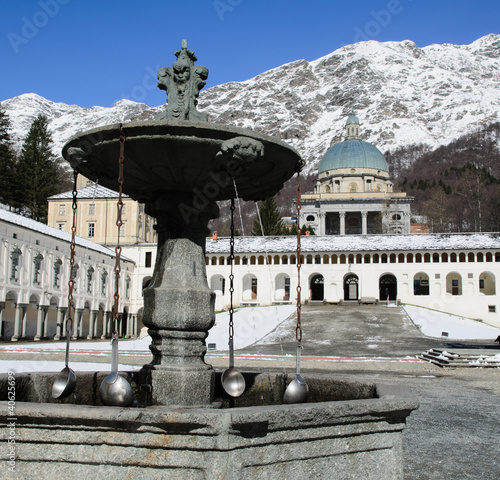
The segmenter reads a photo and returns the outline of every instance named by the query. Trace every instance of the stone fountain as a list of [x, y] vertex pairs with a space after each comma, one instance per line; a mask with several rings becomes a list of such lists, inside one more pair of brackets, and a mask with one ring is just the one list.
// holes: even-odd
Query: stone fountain
[[62, 472], [65, 479], [79, 478], [83, 472], [113, 478], [225, 479], [332, 478], [335, 470], [341, 478], [402, 479], [401, 433], [407, 416], [418, 406], [416, 399], [398, 387], [341, 381], [328, 376], [307, 376], [310, 392], [308, 404], [282, 405], [283, 394], [289, 378], [284, 374], [245, 373], [247, 389], [241, 398], [229, 399], [220, 386], [220, 374], [205, 362], [205, 340], [215, 320], [214, 295], [207, 283], [205, 267], [205, 246], [208, 220], [218, 217], [217, 201], [238, 197], [257, 201], [276, 193], [288, 179], [303, 166], [299, 154], [284, 142], [249, 130], [209, 123], [205, 114], [197, 110], [197, 97], [209, 73], [206, 68], [195, 64], [196, 58], [184, 40], [173, 66], [158, 70], [159, 87], [167, 91], [168, 104], [155, 120], [102, 127], [75, 136], [63, 147], [63, 154], [75, 170], [109, 188], [117, 190], [117, 165], [121, 135], [125, 135], [123, 192], [146, 205], [146, 212], [157, 219], [158, 253], [152, 281], [144, 293], [143, 321], [152, 337], [153, 361], [137, 373], [128, 374], [136, 396], [135, 407], [103, 407], [96, 392], [103, 374], [79, 374], [75, 395], [55, 405], [49, 394], [51, 378], [49, 374], [20, 375], [16, 413], [19, 423], [19, 453], [18, 470], [29, 476], [43, 470], [47, 478]]

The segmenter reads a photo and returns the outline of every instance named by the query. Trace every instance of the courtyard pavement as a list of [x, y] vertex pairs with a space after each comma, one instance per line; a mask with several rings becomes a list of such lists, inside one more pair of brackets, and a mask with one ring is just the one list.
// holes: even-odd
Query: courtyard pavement
[[[500, 480], [500, 368], [445, 369], [417, 359], [417, 355], [430, 348], [441, 348], [457, 353], [494, 355], [500, 353], [500, 349], [494, 339], [467, 341], [430, 338], [423, 335], [400, 307], [365, 305], [332, 306], [319, 304], [302, 306], [303, 342], [302, 373], [307, 381], [307, 373], [328, 373], [340, 378], [375, 382], [379, 381], [406, 385], [419, 399], [421, 407], [409, 416], [403, 438], [405, 480]], [[243, 371], [286, 371], [293, 374], [295, 366], [295, 319], [294, 315], [258, 342], [236, 352], [236, 365]], [[41, 361], [52, 360], [64, 361], [63, 353], [41, 353], [45, 344], [41, 341], [39, 351], [6, 352], [0, 347], [0, 361], [29, 360]], [[150, 353], [127, 351], [127, 341], [122, 341], [120, 349], [120, 364], [140, 365], [150, 362]], [[109, 354], [82, 350], [72, 357], [72, 361], [110, 364]], [[217, 369], [227, 368], [227, 352], [210, 351], [205, 359]]]

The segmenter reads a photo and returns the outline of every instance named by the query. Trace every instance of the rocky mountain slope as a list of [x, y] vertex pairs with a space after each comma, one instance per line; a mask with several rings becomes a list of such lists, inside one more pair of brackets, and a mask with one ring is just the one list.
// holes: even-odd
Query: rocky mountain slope
[[[198, 108], [207, 112], [211, 121], [256, 129], [283, 139], [295, 147], [307, 162], [306, 171], [313, 171], [328, 147], [342, 138], [346, 116], [353, 108], [360, 119], [364, 138], [384, 152], [420, 143], [432, 149], [449, 143], [466, 133], [499, 120], [500, 102], [500, 35], [490, 34], [468, 45], [435, 45], [419, 48], [411, 41], [381, 43], [374, 41], [363, 42], [343, 47], [315, 61], [299, 60], [265, 72], [249, 80], [218, 85], [201, 93]], [[10, 116], [13, 127], [13, 140], [19, 149], [31, 122], [39, 112], [48, 116], [55, 143], [54, 152], [59, 155], [63, 144], [75, 133], [106, 124], [152, 118], [160, 107], [151, 108], [146, 105], [125, 100], [117, 102], [112, 108], [94, 107], [90, 109], [52, 102], [34, 94], [25, 94], [2, 102], [2, 106]]]

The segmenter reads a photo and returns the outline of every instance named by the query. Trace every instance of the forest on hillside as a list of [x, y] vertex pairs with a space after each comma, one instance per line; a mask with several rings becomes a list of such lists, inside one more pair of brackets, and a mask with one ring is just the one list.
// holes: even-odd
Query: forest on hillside
[[404, 191], [415, 199], [412, 205], [412, 214], [427, 216], [430, 232], [488, 232], [500, 230], [500, 123], [493, 123], [461, 137], [449, 144], [431, 151], [424, 145], [415, 145], [385, 153], [395, 185], [395, 190]]

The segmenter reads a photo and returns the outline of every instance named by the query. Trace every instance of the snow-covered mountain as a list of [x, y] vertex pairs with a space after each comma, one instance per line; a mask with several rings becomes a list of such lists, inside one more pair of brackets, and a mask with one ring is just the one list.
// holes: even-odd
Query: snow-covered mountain
[[[327, 148], [342, 138], [346, 116], [353, 108], [360, 119], [364, 138], [383, 151], [422, 142], [433, 148], [445, 144], [482, 125], [500, 121], [500, 35], [490, 34], [468, 45], [442, 44], [419, 48], [411, 41], [381, 43], [374, 41], [362, 42], [344, 47], [314, 61], [299, 60], [265, 72], [250, 80], [219, 85], [202, 92], [199, 101], [199, 109], [207, 112], [211, 121], [255, 129], [285, 140], [299, 151], [307, 162], [307, 170], [314, 169]], [[55, 144], [54, 150], [58, 155], [64, 143], [75, 133], [99, 126], [137, 118], [144, 119], [152, 118], [160, 107], [153, 108], [123, 99], [110, 108], [96, 107], [90, 109], [52, 102], [34, 94], [26, 94], [1, 102], [10, 117], [13, 127], [13, 136], [18, 148], [36, 114], [43, 113], [49, 118]]]

